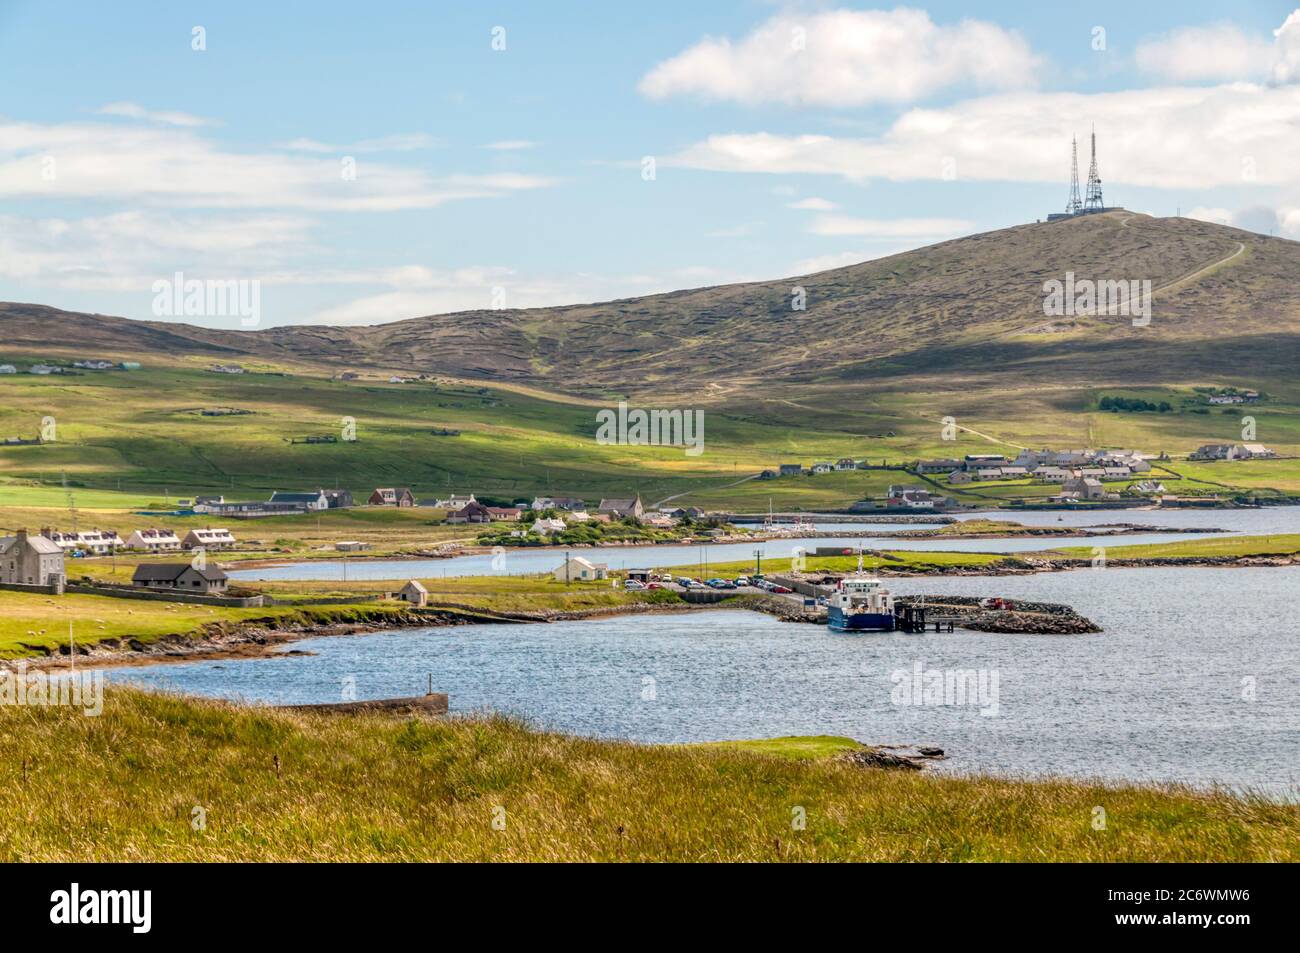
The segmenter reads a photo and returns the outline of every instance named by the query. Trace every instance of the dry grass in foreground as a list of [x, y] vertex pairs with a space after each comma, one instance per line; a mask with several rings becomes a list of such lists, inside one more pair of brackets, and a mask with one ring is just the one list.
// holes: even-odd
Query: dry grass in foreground
[[[961, 779], [851, 767], [822, 760], [796, 760], [723, 747], [649, 747], [541, 733], [502, 718], [432, 720], [295, 714], [111, 687], [102, 717], [85, 717], [76, 709], [0, 707], [0, 770], [7, 795], [0, 803], [0, 859], [44, 861], [427, 860], [569, 861], [598, 860], [720, 861], [724, 860], [1103, 861], [1300, 860], [1300, 806], [1186, 791], [1076, 783]], [[1094, 807], [1105, 808], [1106, 829], [1093, 828]], [[799, 807], [806, 813], [806, 829], [793, 829]]]

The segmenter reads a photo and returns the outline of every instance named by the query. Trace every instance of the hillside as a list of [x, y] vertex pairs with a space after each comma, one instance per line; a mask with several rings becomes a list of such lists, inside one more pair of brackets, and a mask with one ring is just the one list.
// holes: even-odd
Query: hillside
[[[414, 318], [372, 327], [281, 327], [258, 331], [216, 331], [176, 324], [67, 313], [34, 305], [0, 304], [0, 338], [10, 350], [53, 350], [65, 342], [122, 353], [256, 357], [260, 360], [431, 372], [482, 380], [511, 381], [561, 392], [597, 395], [625, 393], [708, 399], [741, 392], [779, 394], [819, 387], [896, 388], [903, 380], [920, 389], [992, 388], [1049, 372], [1055, 384], [1189, 381], [1246, 366], [1265, 379], [1294, 367], [1300, 346], [1300, 244], [1194, 220], [1117, 212], [1060, 222], [1015, 226], [818, 274], [756, 283], [704, 288], [595, 304], [525, 310], [476, 311]], [[1044, 318], [1042, 282], [1068, 273], [1082, 277], [1150, 280], [1157, 290], [1150, 327], [1134, 328], [1127, 317]], [[806, 288], [807, 310], [791, 311], [792, 288]]]

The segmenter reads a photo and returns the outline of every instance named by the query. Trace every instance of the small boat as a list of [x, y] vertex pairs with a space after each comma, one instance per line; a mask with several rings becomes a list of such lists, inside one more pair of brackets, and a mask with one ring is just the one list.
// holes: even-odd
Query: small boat
[[865, 573], [862, 568], [862, 558], [860, 553], [857, 572], [840, 580], [828, 601], [828, 628], [837, 631], [893, 631], [896, 626], [893, 597], [889, 590], [884, 588], [879, 578]]

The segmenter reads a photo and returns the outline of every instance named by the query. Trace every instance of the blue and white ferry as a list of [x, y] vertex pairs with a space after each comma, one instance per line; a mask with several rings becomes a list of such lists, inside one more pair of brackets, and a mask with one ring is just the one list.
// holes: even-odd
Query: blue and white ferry
[[828, 627], [837, 631], [891, 631], [895, 630], [894, 599], [891, 592], [883, 586], [879, 577], [863, 573], [860, 555], [857, 573], [840, 580], [828, 601]]

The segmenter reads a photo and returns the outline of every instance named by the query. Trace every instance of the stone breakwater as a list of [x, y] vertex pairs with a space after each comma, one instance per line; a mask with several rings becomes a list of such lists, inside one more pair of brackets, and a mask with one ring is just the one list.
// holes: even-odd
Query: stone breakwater
[[987, 605], [988, 600], [979, 597], [940, 595], [898, 597], [896, 604], [900, 606], [914, 606], [923, 604], [931, 616], [955, 617], [957, 626], [969, 630], [1013, 634], [1081, 634], [1102, 632], [1101, 628], [1068, 605], [1017, 600], [1008, 600], [999, 605]]

